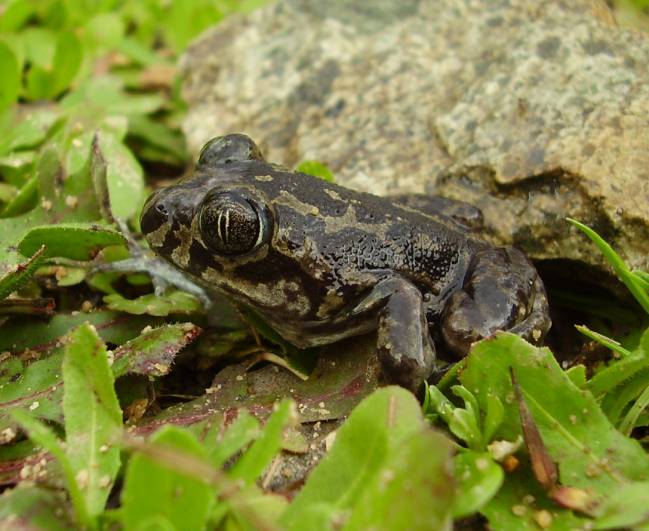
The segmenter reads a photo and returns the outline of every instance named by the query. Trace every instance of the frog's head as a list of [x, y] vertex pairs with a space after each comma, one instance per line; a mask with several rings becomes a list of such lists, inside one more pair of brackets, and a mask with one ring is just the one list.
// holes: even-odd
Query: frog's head
[[[362, 275], [344, 255], [351, 238], [363, 237], [362, 230], [351, 220], [349, 192], [314, 176], [288, 170], [265, 161], [255, 143], [244, 135], [229, 135], [211, 140], [202, 151], [195, 171], [188, 178], [154, 193], [144, 206], [141, 217], [141, 228], [153, 252], [210, 287], [226, 292], [236, 299], [275, 319], [274, 326], [279, 329], [292, 319], [294, 323], [308, 319], [321, 319], [343, 306], [356, 293], [366, 288], [365, 280], [373, 274]], [[381, 220], [377, 218], [369, 221], [371, 229]], [[299, 336], [291, 335], [292, 341], [299, 342]], [[360, 208], [360, 201], [354, 198], [356, 208]]]
[[196, 170], [190, 178], [156, 192], [147, 200], [141, 215], [141, 229], [147, 240], [154, 251], [180, 268], [196, 276], [205, 278], [204, 272], [208, 268], [219, 271], [259, 259], [272, 237], [274, 218], [270, 201], [257, 189], [246, 180], [246, 173], [258, 173], [258, 169], [266, 164], [258, 147], [249, 137], [238, 133], [212, 139], [201, 151]]

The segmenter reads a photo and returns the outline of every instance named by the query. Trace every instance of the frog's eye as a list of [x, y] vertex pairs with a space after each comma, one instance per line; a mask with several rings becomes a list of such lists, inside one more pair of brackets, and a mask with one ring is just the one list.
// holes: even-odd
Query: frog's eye
[[261, 151], [251, 138], [242, 134], [231, 134], [214, 138], [207, 142], [202, 149], [198, 161], [198, 166], [207, 166], [221, 164], [226, 164], [251, 160], [264, 160]]
[[243, 254], [251, 251], [260, 245], [268, 231], [267, 223], [267, 217], [254, 201], [233, 192], [223, 192], [209, 199], [203, 206], [200, 213], [199, 224], [200, 233], [205, 244], [218, 253], [228, 255]]

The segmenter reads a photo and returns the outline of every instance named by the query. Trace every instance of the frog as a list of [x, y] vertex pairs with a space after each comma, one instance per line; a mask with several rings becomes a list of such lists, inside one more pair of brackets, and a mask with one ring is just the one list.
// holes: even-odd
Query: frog
[[538, 345], [551, 327], [546, 290], [537, 270], [524, 253], [514, 247], [490, 245], [476, 233], [481, 221], [480, 211], [464, 202], [420, 194], [380, 196], [352, 189], [266, 161], [258, 145], [246, 135], [237, 133], [216, 137], [204, 145], [193, 172], [179, 182], [153, 192], [144, 205], [140, 221], [141, 231], [154, 253], [198, 283], [253, 311], [285, 340], [298, 348], [316, 347], [376, 331], [376, 351], [384, 380], [417, 393], [438, 368], [438, 351], [455, 359], [467, 356], [473, 344], [500, 331], [510, 331]]

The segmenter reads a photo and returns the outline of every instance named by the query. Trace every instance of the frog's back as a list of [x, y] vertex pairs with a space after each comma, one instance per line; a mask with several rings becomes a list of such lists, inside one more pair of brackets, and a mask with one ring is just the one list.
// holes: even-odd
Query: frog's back
[[301, 249], [309, 254], [308, 267], [313, 267], [314, 260], [325, 262], [331, 287], [341, 290], [356, 285], [360, 287], [367, 282], [368, 278], [397, 273], [412, 280], [425, 293], [438, 297], [451, 290], [460, 282], [472, 248], [472, 241], [453, 221], [441, 215], [435, 215], [407, 208], [387, 198], [350, 190], [309, 175], [275, 169], [269, 172], [268, 164], [250, 164], [238, 174], [248, 185], [264, 192], [273, 206], [277, 228], [276, 247], [292, 254]]

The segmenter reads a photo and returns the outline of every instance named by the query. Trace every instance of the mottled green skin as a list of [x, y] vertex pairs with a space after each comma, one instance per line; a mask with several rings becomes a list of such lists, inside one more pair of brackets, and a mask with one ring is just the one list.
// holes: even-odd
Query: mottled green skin
[[[440, 342], [460, 356], [468, 353], [471, 343], [504, 328], [539, 342], [550, 327], [544, 288], [534, 268], [520, 252], [511, 248], [494, 249], [471, 235], [463, 222], [475, 221], [474, 211], [460, 203], [420, 196], [385, 198], [351, 190], [267, 163], [251, 140], [241, 135], [229, 135], [207, 145], [192, 177], [154, 193], [143, 209], [141, 229], [155, 252], [199, 281], [254, 309], [287, 340], [300, 348], [329, 343], [378, 328], [378, 349], [386, 378], [414, 390], [434, 371], [434, 342]], [[247, 199], [262, 220], [254, 248], [243, 253], [225, 254], [205, 241], [217, 237], [216, 222], [201, 227], [201, 211], [223, 191]], [[229, 217], [229, 234], [238, 229]]]

